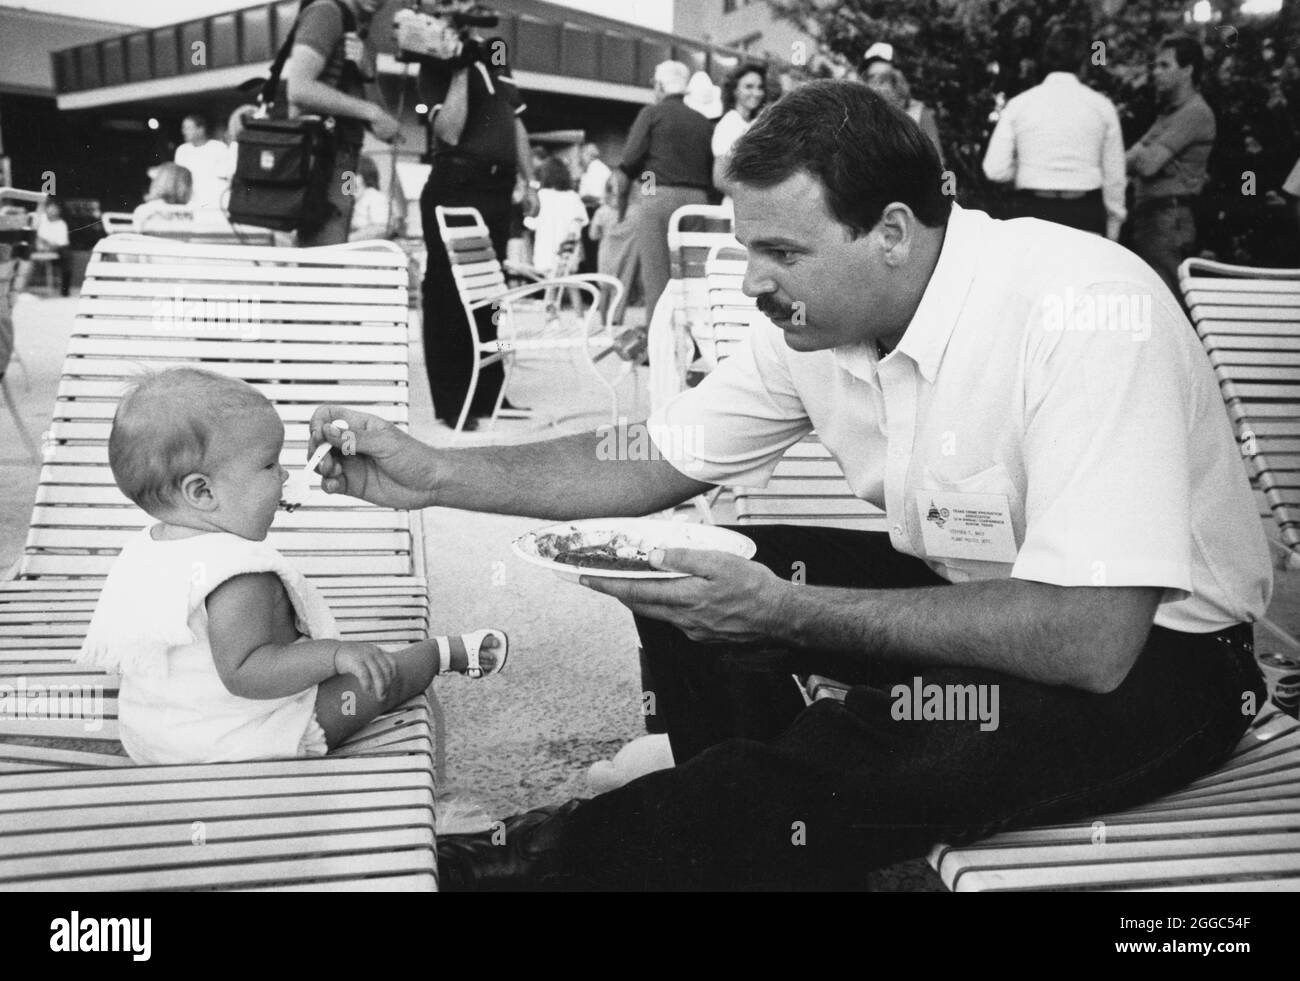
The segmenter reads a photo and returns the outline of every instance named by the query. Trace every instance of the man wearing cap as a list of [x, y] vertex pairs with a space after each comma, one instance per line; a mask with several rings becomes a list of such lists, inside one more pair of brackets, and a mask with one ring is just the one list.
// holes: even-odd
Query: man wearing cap
[[1215, 115], [1198, 91], [1205, 55], [1197, 39], [1175, 35], [1159, 43], [1152, 79], [1163, 108], [1153, 125], [1126, 154], [1127, 169], [1134, 183], [1133, 250], [1153, 267], [1175, 295], [1179, 294], [1177, 270], [1182, 261], [1191, 255], [1197, 238], [1193, 206], [1208, 178], [1208, 162], [1216, 137]]
[[682, 206], [707, 204], [712, 182], [711, 122], [701, 113], [689, 107], [685, 100], [691, 75], [686, 64], [667, 60], [656, 67], [653, 80], [656, 103], [639, 111], [627, 137], [621, 168], [628, 180], [625, 193], [638, 196], [637, 237], [647, 317], [652, 313], [670, 278], [670, 258], [667, 237], [671, 215]]
[[877, 42], [870, 47], [864, 55], [859, 74], [862, 81], [882, 95], [884, 90], [893, 89], [901, 98], [903, 110], [920, 126], [923, 132], [935, 145], [942, 163], [944, 159], [944, 152], [936, 118], [934, 111], [919, 100], [912, 98], [906, 77], [894, 62], [894, 47], [886, 42]]
[[1015, 182], [1014, 215], [1052, 221], [1117, 239], [1125, 217], [1126, 178], [1123, 140], [1117, 111], [1109, 99], [1083, 85], [1078, 76], [1083, 60], [1081, 35], [1071, 29], [1058, 29], [1046, 41], [1042, 66], [1046, 76], [1042, 83], [1012, 98], [1001, 113], [989, 144], [983, 164], [985, 175], [994, 182]]
[[[754, 562], [714, 551], [655, 550], [650, 564], [685, 578], [582, 581], [634, 610], [676, 763], [595, 798], [506, 818], [504, 835], [439, 836], [442, 888], [760, 889], [862, 887], [870, 870], [924, 854], [938, 839], [965, 839], [1016, 826], [1086, 820], [1175, 789], [1219, 764], [1264, 700], [1249, 625], [1265, 611], [1272, 581], [1267, 546], [1214, 374], [1182, 312], [1146, 264], [1107, 239], [1046, 222], [1001, 222], [957, 206], [944, 191], [938, 154], [917, 129], [858, 82], [814, 82], [775, 103], [737, 143], [730, 164], [738, 238], [749, 250], [743, 289], [769, 318], [712, 374], [650, 417], [657, 453], [603, 462], [592, 433], [524, 446], [435, 451], [376, 417], [324, 405], [312, 417], [312, 441], [342, 442], [329, 420], [344, 418], [356, 435], [356, 455], [326, 459], [323, 488], [395, 507], [449, 506], [560, 520], [655, 513], [718, 484], [764, 485], [787, 448], [815, 429], [860, 497], [886, 510], [887, 533], [776, 525], [744, 527], [758, 547]], [[845, 682], [847, 697], [805, 703], [791, 676], [815, 673]]]

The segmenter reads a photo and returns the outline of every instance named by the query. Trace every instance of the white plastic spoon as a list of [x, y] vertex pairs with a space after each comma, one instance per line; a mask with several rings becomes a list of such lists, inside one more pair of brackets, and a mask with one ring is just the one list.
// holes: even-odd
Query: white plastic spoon
[[[283, 486], [281, 505], [286, 511], [292, 513], [297, 508], [306, 504], [311, 492], [310, 479], [333, 446], [326, 440], [319, 445], [304, 468], [292, 472]], [[340, 431], [346, 431], [349, 427], [345, 420], [334, 420], [331, 424]]]

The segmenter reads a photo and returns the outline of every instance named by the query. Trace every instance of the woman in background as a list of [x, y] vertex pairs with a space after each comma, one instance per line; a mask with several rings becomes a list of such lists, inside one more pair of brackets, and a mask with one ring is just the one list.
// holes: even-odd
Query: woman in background
[[380, 178], [377, 164], [369, 155], [363, 155], [359, 158], [352, 191], [355, 200], [350, 221], [349, 240], [354, 241], [391, 238], [398, 216], [395, 211], [390, 215], [390, 198], [380, 188]]
[[723, 103], [726, 111], [715, 128], [712, 140], [712, 149], [714, 157], [713, 182], [720, 192], [727, 194], [725, 175], [732, 147], [750, 128], [767, 100], [767, 80], [765, 66], [753, 63], [746, 63], [739, 66], [729, 77], [723, 87]]

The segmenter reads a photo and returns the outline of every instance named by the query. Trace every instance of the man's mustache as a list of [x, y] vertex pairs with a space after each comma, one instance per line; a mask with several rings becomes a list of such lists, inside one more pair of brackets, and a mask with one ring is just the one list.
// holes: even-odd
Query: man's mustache
[[782, 304], [769, 294], [765, 294], [757, 297], [756, 304], [759, 311], [770, 319], [790, 320], [793, 316], [793, 309]]

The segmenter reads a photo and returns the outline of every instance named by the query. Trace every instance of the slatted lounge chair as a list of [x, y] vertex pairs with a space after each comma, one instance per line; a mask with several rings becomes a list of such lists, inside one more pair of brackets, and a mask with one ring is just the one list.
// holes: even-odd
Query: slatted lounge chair
[[1285, 565], [1300, 570], [1300, 270], [1257, 269], [1190, 258], [1180, 268], [1180, 282], [1193, 322], [1212, 362], [1260, 502], [1261, 515], [1274, 518], [1278, 535], [1272, 540]]
[[707, 363], [693, 363], [697, 336], [707, 336], [711, 329], [706, 268], [709, 255], [716, 248], [741, 248], [733, 235], [734, 216], [729, 209], [717, 206], [689, 205], [678, 208], [670, 218], [668, 236], [670, 260], [670, 280], [666, 294], [672, 297], [672, 320], [671, 324], [673, 364], [662, 365], [663, 349], [652, 355], [651, 370], [658, 375], [668, 372], [674, 376], [671, 388], [652, 380], [652, 390], [657, 393], [657, 404], [686, 386], [691, 369], [707, 368]]
[[[488, 229], [480, 213], [475, 208], [439, 208], [435, 209], [440, 233], [450, 257], [452, 272], [472, 335], [475, 354], [468, 391], [454, 430], [462, 433], [483, 368], [501, 362], [508, 380], [516, 358], [520, 353], [565, 350], [579, 352], [583, 363], [610, 394], [612, 425], [618, 422], [618, 383], [635, 369], [628, 361], [611, 380], [600, 369], [598, 363], [616, 352], [614, 328], [600, 312], [619, 308], [623, 285], [615, 278], [598, 274], [569, 275], [547, 279], [512, 288], [507, 285], [505, 272], [493, 249]], [[489, 307], [499, 312], [498, 341], [481, 340], [474, 312]], [[507, 387], [503, 384], [491, 417], [492, 423], [499, 417], [527, 417], [527, 413], [502, 409]], [[525, 314], [528, 299], [542, 299], [543, 310], [530, 317]], [[560, 302], [565, 295], [573, 301], [573, 310], [566, 314]]]
[[[962, 891], [980, 889], [1106, 889], [1214, 891], [1245, 890], [1300, 890], [1300, 724], [1268, 705], [1226, 765], [1184, 789], [1132, 810], [1066, 826], [1007, 833], [964, 847], [937, 846], [929, 860], [950, 888]], [[1272, 542], [1285, 560], [1297, 554], [1297, 480], [1300, 452], [1300, 270], [1253, 269], [1190, 258], [1180, 268], [1180, 284], [1193, 321], [1211, 359], [1256, 489], [1263, 519], [1276, 518], [1282, 540]], [[1256, 643], [1262, 649], [1295, 649], [1295, 642], [1266, 620], [1256, 623]]]
[[[0, 797], [0, 829], [7, 858], [0, 860], [0, 888], [431, 888], [437, 881], [431, 822], [435, 765], [429, 703], [423, 696], [380, 720], [326, 758], [188, 767], [134, 767], [121, 755], [32, 745], [45, 736], [116, 748], [116, 679], [72, 663], [113, 555], [148, 520], [113, 487], [105, 445], [116, 397], [139, 368], [190, 363], [246, 379], [274, 400], [286, 424], [285, 465], [303, 465], [310, 412], [322, 401], [343, 402], [405, 424], [408, 404], [407, 261], [397, 247], [290, 250], [185, 245], [147, 237], [115, 236], [100, 243], [89, 266], [52, 422], [32, 525], [15, 581], [0, 584], [0, 686], [70, 684], [82, 696], [102, 685], [103, 705], [65, 702], [18, 716], [0, 711]], [[270, 540], [318, 584], [348, 638], [399, 646], [428, 636], [428, 605], [419, 519], [317, 492], [304, 508], [278, 518]], [[238, 297], [241, 320], [220, 315]], [[188, 313], [173, 317], [177, 288]]]
[[[152, 222], [144, 227], [143, 232], [152, 236], [196, 244], [210, 244], [272, 246], [276, 245], [274, 232], [264, 228], [227, 222], [223, 224], [217, 221], [193, 224], [191, 212], [183, 206], [174, 206], [177, 218]], [[105, 212], [100, 215], [105, 234], [136, 233], [133, 213], [128, 212]]]
[[1070, 824], [1000, 834], [966, 847], [937, 846], [929, 855], [930, 864], [954, 891], [1004, 890], [1300, 891], [1300, 724], [1270, 707], [1261, 713], [1226, 765], [1183, 789], [1136, 808]]

